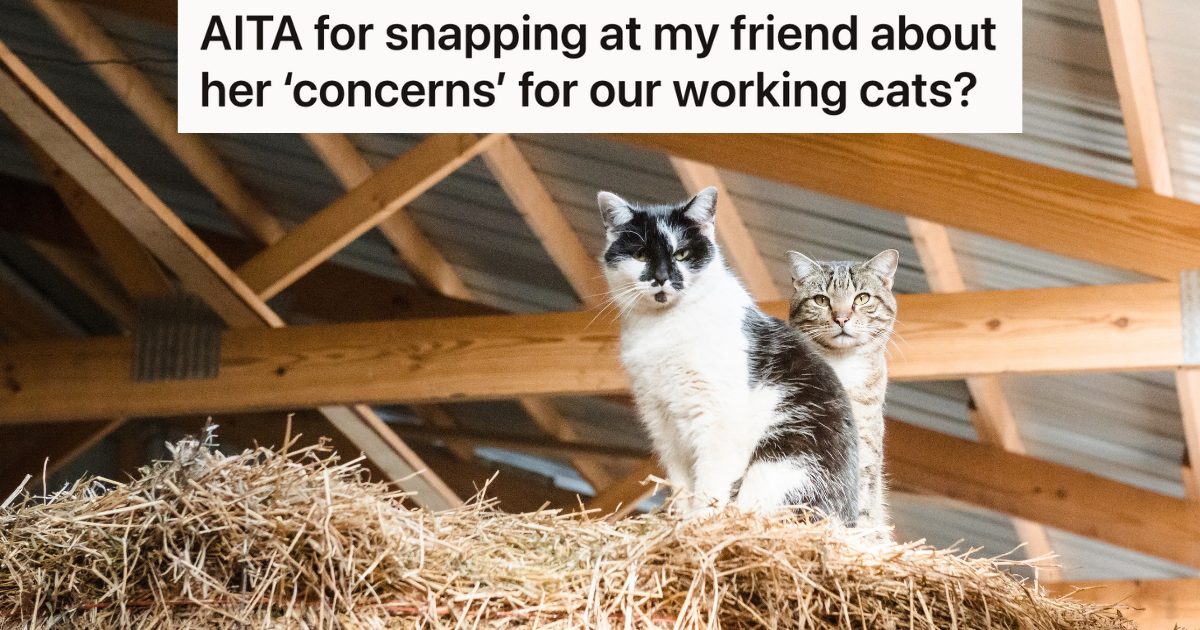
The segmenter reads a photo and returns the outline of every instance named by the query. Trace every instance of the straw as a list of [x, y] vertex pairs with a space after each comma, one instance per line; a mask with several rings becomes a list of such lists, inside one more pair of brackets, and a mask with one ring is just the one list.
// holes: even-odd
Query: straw
[[0, 511], [0, 628], [180, 628], [418, 628], [474, 630], [482, 628], [727, 629], [1018, 629], [1133, 628], [1118, 610], [1051, 598], [1007, 572], [1015, 562], [974, 558], [917, 544], [878, 548], [862, 541], [869, 532], [801, 522], [787, 515], [763, 516], [729, 510], [702, 519], [684, 519], [667, 510], [615, 521], [584, 513], [505, 514], [481, 498], [459, 509], [433, 513], [409, 507], [395, 487], [370, 481], [358, 460], [343, 463], [325, 447], [258, 449], [227, 456], [214, 449], [210, 438], [169, 444], [172, 459], [144, 468], [128, 484], [90, 477], [43, 498], [24, 495]]

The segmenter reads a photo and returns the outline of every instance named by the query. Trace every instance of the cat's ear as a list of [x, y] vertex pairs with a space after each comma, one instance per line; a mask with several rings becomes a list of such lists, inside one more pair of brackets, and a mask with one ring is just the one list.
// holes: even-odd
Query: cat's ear
[[882, 252], [867, 262], [867, 266], [883, 283], [886, 289], [891, 290], [894, 283], [894, 277], [897, 270], [899, 257], [899, 252], [894, 249], [889, 249]]
[[818, 271], [820, 267], [819, 263], [804, 255], [798, 252], [788, 250], [787, 255], [790, 265], [791, 273], [794, 284], [805, 279], [810, 275]]
[[626, 201], [617, 195], [609, 192], [600, 192], [597, 197], [599, 208], [606, 228], [613, 229], [628, 222], [632, 219], [633, 215], [629, 205]]
[[716, 187], [710, 186], [697, 193], [687, 204], [684, 209], [684, 215], [689, 219], [701, 225], [711, 225], [715, 220], [717, 193]]

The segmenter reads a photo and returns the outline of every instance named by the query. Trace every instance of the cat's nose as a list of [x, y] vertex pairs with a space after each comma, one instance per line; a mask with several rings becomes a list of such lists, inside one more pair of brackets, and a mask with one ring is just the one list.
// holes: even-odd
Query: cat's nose
[[850, 318], [850, 316], [841, 317], [843, 316], [838, 316], [834, 318], [840, 327], [844, 328], [848, 322]]
[[664, 264], [658, 266], [654, 271], [654, 279], [658, 285], [665, 285], [669, 278], [669, 271], [666, 265]]

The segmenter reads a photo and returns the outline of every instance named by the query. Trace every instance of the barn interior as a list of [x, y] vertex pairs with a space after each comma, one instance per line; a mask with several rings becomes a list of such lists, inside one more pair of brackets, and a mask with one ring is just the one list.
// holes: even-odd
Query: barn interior
[[[889, 363], [887, 467], [897, 538], [1019, 557], [1058, 556], [1036, 576], [1046, 584], [1108, 586], [1107, 599], [1130, 597], [1145, 628], [1200, 623], [1200, 475], [1188, 456], [1200, 448], [1200, 295], [1200, 96], [1200, 5], [1182, 0], [1030, 0], [1024, 2], [1024, 133], [990, 135], [853, 135], [189, 134], [176, 133], [174, 5], [134, 0], [0, 0], [0, 482], [0, 497], [23, 482], [52, 488], [89, 473], [120, 480], [164, 453], [164, 443], [198, 431], [211, 417], [226, 450], [280, 442], [290, 413], [298, 433], [328, 437], [344, 456], [364, 455], [377, 477], [396, 480], [432, 510], [459, 504], [485, 485], [507, 511], [584, 507], [619, 513], [652, 508], [663, 496], [641, 481], [657, 471], [615, 358], [616, 330], [597, 260], [605, 236], [594, 202], [598, 189], [649, 202], [675, 202], [711, 184], [719, 187], [718, 233], [731, 266], [770, 313], [785, 315], [792, 285], [785, 252], [794, 249], [821, 260], [864, 260], [889, 247], [900, 250], [900, 315]], [[193, 366], [167, 365], [168, 343], [199, 330], [219, 336], [219, 357], [203, 354], [214, 342], [187, 336]], [[200, 302], [154, 324], [155, 305], [184, 292]]]

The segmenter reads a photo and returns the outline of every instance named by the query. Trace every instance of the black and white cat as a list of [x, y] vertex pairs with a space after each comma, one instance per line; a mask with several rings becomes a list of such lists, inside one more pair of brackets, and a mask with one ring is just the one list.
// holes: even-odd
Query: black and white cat
[[607, 244], [601, 262], [621, 318], [621, 358], [630, 378], [638, 409], [671, 482], [698, 496], [692, 507], [697, 513], [731, 502], [745, 509], [769, 510], [802, 504], [851, 525], [858, 512], [859, 473], [856, 429], [847, 396], [833, 370], [787, 324], [760, 311], [739, 281], [726, 268], [715, 239], [716, 189], [709, 187], [681, 205], [638, 207], [609, 192], [599, 192], [598, 201], [607, 232]]

